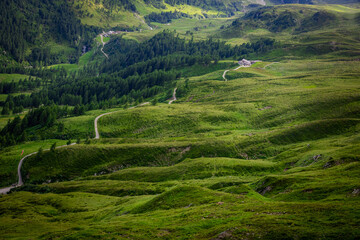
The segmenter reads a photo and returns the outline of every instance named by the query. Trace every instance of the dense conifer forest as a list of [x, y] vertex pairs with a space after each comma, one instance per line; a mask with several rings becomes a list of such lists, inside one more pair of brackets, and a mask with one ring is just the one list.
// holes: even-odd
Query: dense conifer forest
[[[5, 0], [0, 2], [0, 10], [2, 13], [0, 19], [0, 45], [6, 53], [9, 53], [16, 61], [21, 62], [26, 60], [32, 63], [40, 63], [47, 65], [57, 63], [58, 55], [51, 53], [50, 47], [41, 47], [46, 41], [65, 42], [76, 49], [73, 55], [68, 56], [70, 62], [76, 62], [79, 56], [78, 52], [80, 52], [83, 45], [90, 45], [92, 38], [96, 35], [97, 29], [86, 27], [80, 23], [66, 1], [30, 0], [31, 1], [11, 0]], [[25, 55], [28, 49], [31, 49], [31, 54], [28, 56]]]

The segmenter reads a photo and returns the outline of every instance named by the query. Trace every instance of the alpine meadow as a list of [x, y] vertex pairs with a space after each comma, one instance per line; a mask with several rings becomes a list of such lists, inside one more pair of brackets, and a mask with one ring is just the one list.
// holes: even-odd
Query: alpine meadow
[[360, 239], [360, 0], [1, 0], [0, 8], [0, 239], [214, 239]]

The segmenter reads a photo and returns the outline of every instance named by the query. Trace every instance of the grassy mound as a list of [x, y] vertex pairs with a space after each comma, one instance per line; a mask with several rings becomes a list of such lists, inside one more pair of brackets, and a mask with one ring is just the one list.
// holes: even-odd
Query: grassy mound
[[219, 194], [207, 189], [191, 186], [179, 186], [168, 191], [156, 197], [142, 205], [138, 207], [133, 210], [134, 213], [142, 213], [150, 211], [160, 210], [164, 210], [178, 208], [182, 208], [213, 203], [214, 204], [223, 200], [226, 199], [226, 194]]
[[227, 158], [200, 158], [196, 159], [187, 159], [176, 165], [167, 167], [133, 168], [127, 169], [108, 175], [100, 177], [100, 179], [123, 180], [131, 180], [143, 182], [157, 182], [173, 180], [202, 179], [223, 176], [247, 176], [262, 175], [268, 172], [272, 172], [277, 168], [276, 164], [270, 162], [259, 160], [246, 160]]
[[[140, 109], [133, 109], [129, 111], [124, 111], [106, 116], [99, 121], [101, 134], [105, 137], [142, 138], [171, 138], [186, 137], [205, 135], [214, 131], [219, 132], [224, 132], [234, 127], [233, 122], [237, 123], [235, 127], [239, 129], [246, 128], [246, 124], [242, 115], [235, 113], [227, 112], [214, 108], [210, 106], [206, 109], [195, 107], [189, 108], [185, 105], [179, 105], [175, 104], [172, 106], [160, 106], [148, 107]], [[136, 121], [133, 119], [139, 119]]]

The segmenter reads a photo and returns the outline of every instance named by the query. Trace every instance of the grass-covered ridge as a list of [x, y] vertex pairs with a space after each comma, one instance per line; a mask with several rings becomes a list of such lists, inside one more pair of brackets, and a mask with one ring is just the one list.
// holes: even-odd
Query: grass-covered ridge
[[239, 43], [239, 39], [253, 40], [265, 37], [269, 37], [274, 38], [288, 46], [288, 52], [283, 55], [293, 58], [297, 56], [301, 58], [305, 57], [309, 57], [313, 54], [320, 55], [336, 52], [334, 57], [345, 56], [357, 56], [359, 49], [357, 34], [359, 27], [357, 17], [359, 13], [358, 9], [351, 8], [339, 5], [279, 5], [281, 6], [263, 7], [247, 13], [243, 16], [237, 19], [223, 29], [221, 33], [216, 33], [215, 36], [226, 38], [231, 42]]
[[[99, 120], [101, 140], [44, 153], [41, 157], [30, 157], [24, 164], [24, 175], [29, 178], [26, 185], [14, 193], [2, 198], [0, 205], [6, 213], [1, 219], [11, 231], [4, 231], [5, 236], [21, 236], [14, 231], [29, 231], [20, 226], [16, 228], [10, 227], [16, 220], [10, 219], [21, 210], [10, 212], [5, 209], [24, 209], [19, 219], [25, 219], [28, 215], [36, 216], [37, 230], [28, 232], [31, 236], [38, 237], [44, 228], [50, 229], [45, 237], [61, 236], [80, 238], [102, 236], [105, 230], [109, 236], [116, 236], [121, 228], [121, 235], [135, 238], [184, 237], [205, 239], [226, 236], [236, 238], [248, 236], [270, 239], [298, 236], [306, 238], [335, 238], [340, 235], [350, 240], [359, 234], [357, 227], [359, 177], [359, 91], [357, 81], [357, 61], [339, 61], [335, 62], [302, 60], [298, 61], [284, 61], [272, 65], [268, 62], [258, 63], [251, 67], [231, 71], [227, 82], [220, 80], [223, 72], [216, 69], [204, 75], [191, 74], [188, 81], [182, 80], [178, 81], [179, 97], [172, 105], [160, 103], [156, 105], [124, 110], [106, 116]], [[59, 229], [44, 219], [67, 220]], [[95, 113], [87, 116], [90, 130]], [[32, 209], [23, 206], [30, 204]], [[76, 116], [70, 122], [76, 122]]]

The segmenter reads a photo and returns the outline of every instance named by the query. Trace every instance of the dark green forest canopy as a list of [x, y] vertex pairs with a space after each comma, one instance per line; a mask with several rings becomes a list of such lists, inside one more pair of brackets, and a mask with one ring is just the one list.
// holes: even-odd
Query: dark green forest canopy
[[177, 19], [185, 17], [189, 17], [189, 15], [187, 14], [176, 11], [172, 12], [166, 12], [156, 13], [152, 13], [146, 16], [145, 15], [145, 19], [148, 23], [152, 22], [167, 23], [168, 23], [172, 21], [173, 19]]
[[227, 1], [227, 5], [224, 1], [220, 0], [165, 0], [166, 3], [174, 6], [175, 5], [186, 4], [200, 7], [204, 9], [209, 9], [213, 8], [218, 10], [221, 11], [227, 12], [229, 15], [233, 15], [235, 11], [241, 11], [242, 9], [242, 1]]
[[314, 10], [310, 9], [305, 10], [298, 7], [294, 7], [290, 12], [288, 9], [283, 9], [280, 7], [270, 7], [266, 6], [258, 9], [247, 13], [242, 17], [232, 22], [232, 23], [229, 27], [240, 32], [251, 29], [264, 28], [269, 30], [272, 32], [281, 32], [291, 28], [295, 29], [294, 34], [301, 32], [308, 31], [312, 31], [318, 29], [335, 22], [337, 18], [334, 14], [324, 10], [319, 11], [315, 9]]
[[[0, 46], [17, 61], [21, 62], [27, 60], [30, 62], [43, 62], [47, 65], [57, 62], [57, 56], [51, 53], [50, 48], [45, 48], [41, 45], [49, 41], [54, 41], [60, 43], [65, 43], [79, 51], [84, 44], [89, 46], [98, 29], [82, 25], [71, 9], [67, 1], [59, 0], [54, 1], [44, 0], [29, 0], [25, 1], [19, 0], [4, 0], [0, 2], [0, 9], [1, 13], [0, 20]], [[78, 57], [77, 53], [69, 56], [69, 62], [76, 62]], [[27, 56], [26, 53], [28, 48], [32, 49], [31, 54]]]

